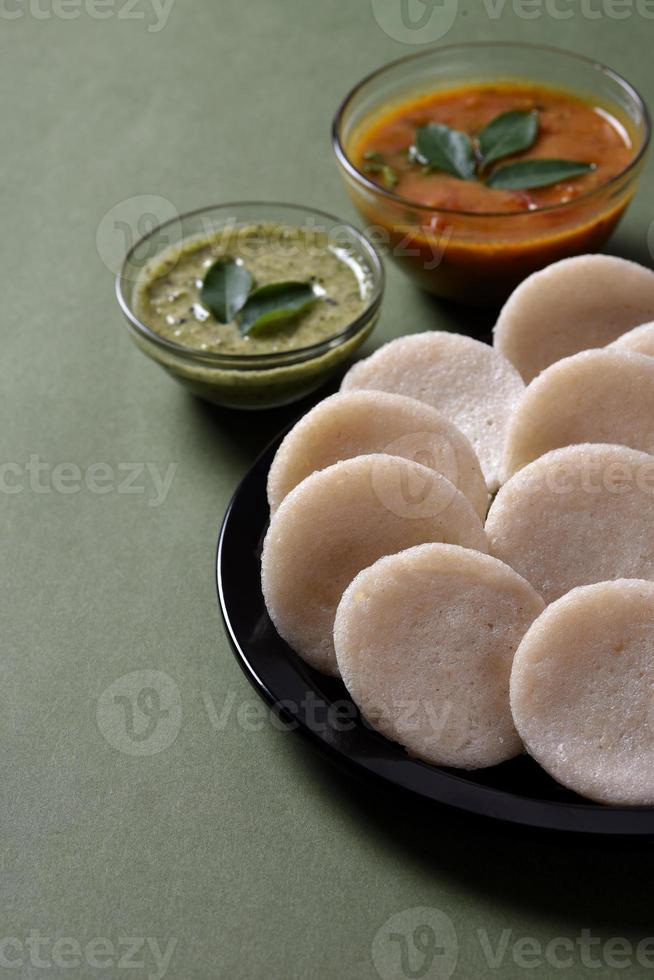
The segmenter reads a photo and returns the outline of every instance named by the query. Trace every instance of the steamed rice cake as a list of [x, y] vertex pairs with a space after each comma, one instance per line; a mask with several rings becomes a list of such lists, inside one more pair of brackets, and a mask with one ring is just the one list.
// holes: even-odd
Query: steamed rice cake
[[502, 355], [489, 346], [466, 336], [442, 332], [428, 332], [401, 337], [383, 346], [369, 357], [355, 364], [344, 377], [341, 390], [347, 392], [359, 389], [374, 389], [406, 395], [431, 405], [453, 422], [467, 437], [479, 459], [489, 489], [492, 493], [499, 486], [501, 463], [508, 421], [525, 387], [517, 371]]
[[444, 475], [468, 497], [481, 519], [485, 517], [488, 504], [488, 493], [478, 460], [468, 441], [453, 423], [427, 404], [405, 396], [372, 390], [361, 390], [333, 395], [320, 402], [299, 421], [282, 441], [271, 466], [268, 479], [268, 500], [273, 514], [287, 494], [310, 474], [341, 460], [372, 453], [385, 453], [415, 460]]
[[581, 353], [557, 362], [547, 369], [528, 386], [515, 411], [508, 428], [504, 471], [506, 479], [533, 460], [553, 449], [568, 445], [586, 443], [620, 444], [646, 452], [654, 452], [654, 360], [642, 354], [615, 348], [605, 348]]
[[552, 363], [587, 349], [605, 346], [635, 326], [654, 319], [654, 272], [634, 262], [608, 255], [592, 254], [565, 259], [551, 264], [528, 277], [516, 288], [503, 307], [494, 330], [494, 345], [517, 369], [527, 384]]
[[649, 356], [654, 356], [654, 322], [641, 324], [621, 336], [608, 346], [615, 348], [631, 350]]
[[527, 631], [518, 648], [511, 673], [510, 696], [514, 721], [529, 753], [560, 783], [590, 800], [622, 806], [654, 806], [654, 721], [652, 692], [654, 685], [654, 582], [625, 579], [576, 588], [548, 607]]
[[543, 600], [523, 578], [497, 559], [460, 547], [441, 544], [424, 544], [382, 559], [359, 573], [346, 590], [338, 608], [334, 629], [336, 656], [343, 681], [365, 718], [381, 733], [403, 745], [411, 755], [433, 764], [471, 769], [495, 765], [520, 753], [523, 747], [514, 727], [509, 704], [509, 679], [514, 652], [527, 628], [544, 607]]
[[654, 456], [622, 446], [585, 444], [574, 445], [547, 453], [522, 469], [501, 488], [490, 509], [486, 525], [490, 553], [508, 564], [528, 580], [549, 603], [577, 586], [620, 578], [654, 579]]
[[308, 663], [327, 674], [337, 674], [332, 632], [335, 612], [344, 590], [357, 573], [381, 557], [424, 542], [443, 541], [487, 552], [487, 543], [481, 522], [469, 500], [446, 478], [421, 464], [398, 457], [376, 454], [341, 461], [311, 475], [287, 495], [272, 518], [264, 543], [262, 558], [262, 588], [268, 612], [279, 634]]

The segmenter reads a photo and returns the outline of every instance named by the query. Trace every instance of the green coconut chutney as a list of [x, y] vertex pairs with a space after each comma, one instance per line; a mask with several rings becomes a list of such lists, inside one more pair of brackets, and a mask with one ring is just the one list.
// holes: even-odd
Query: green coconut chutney
[[[230, 226], [188, 239], [160, 253], [143, 268], [134, 294], [134, 310], [140, 321], [163, 338], [196, 351], [232, 355], [263, 355], [306, 348], [341, 333], [366, 310], [372, 287], [370, 277], [347, 247], [335, 244], [324, 232], [285, 224], [261, 223], [238, 227]], [[295, 317], [255, 334], [242, 336], [237, 322], [221, 324], [201, 302], [200, 293], [206, 272], [219, 259], [233, 259], [245, 264], [257, 287], [289, 280], [311, 283], [320, 298], [314, 306]]]

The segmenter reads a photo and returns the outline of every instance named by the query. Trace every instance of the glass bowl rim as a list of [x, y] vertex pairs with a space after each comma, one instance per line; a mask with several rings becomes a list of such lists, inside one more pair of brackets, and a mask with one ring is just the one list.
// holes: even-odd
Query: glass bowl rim
[[[233, 369], [256, 367], [267, 369], [278, 366], [283, 367], [317, 358], [351, 339], [364, 328], [378, 311], [384, 294], [386, 278], [384, 265], [378, 249], [362, 232], [349, 222], [329, 213], [313, 207], [293, 203], [258, 200], [240, 200], [196, 208], [179, 214], [158, 224], [135, 242], [125, 254], [115, 281], [115, 292], [119, 307], [130, 325], [148, 340], [180, 358], [216, 366], [227, 366]], [[336, 223], [352, 233], [361, 251], [365, 253], [373, 269], [371, 295], [364, 310], [340, 332], [309, 346], [262, 354], [231, 354], [201, 350], [169, 340], [150, 328], [137, 317], [127, 296], [124, 284], [132, 281], [127, 278], [125, 271], [137, 250], [147, 241], [168, 226], [206, 213], [247, 207], [267, 207], [307, 213]]]
[[[598, 60], [556, 46], [507, 41], [476, 41], [445, 45], [436, 45], [420, 51], [411, 53], [386, 63], [365, 76], [349, 90], [339, 106], [332, 123], [332, 147], [339, 163], [350, 176], [368, 189], [395, 203], [433, 214], [446, 214], [474, 218], [500, 217], [505, 218], [539, 214], [577, 206], [610, 187], [625, 177], [639, 165], [648, 150], [651, 134], [651, 118], [648, 106], [638, 90], [618, 72]], [[470, 211], [433, 207], [402, 196], [374, 182], [351, 162], [343, 145], [340, 134], [343, 118], [354, 97], [368, 85], [387, 72], [400, 65], [446, 52], [481, 49], [495, 49], [508, 48], [537, 51], [547, 54], [561, 56], [586, 65], [601, 74], [608, 76], [632, 97], [641, 112], [644, 130], [641, 144], [636, 154], [621, 171], [599, 186], [570, 201], [541, 206], [529, 211]]]

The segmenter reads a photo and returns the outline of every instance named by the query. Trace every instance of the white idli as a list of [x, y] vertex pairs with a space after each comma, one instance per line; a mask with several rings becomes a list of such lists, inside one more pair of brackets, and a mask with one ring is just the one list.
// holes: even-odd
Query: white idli
[[517, 650], [511, 675], [510, 695], [514, 721], [529, 753], [561, 784], [591, 800], [618, 805], [654, 805], [654, 655], [654, 584], [648, 581], [620, 580], [577, 588], [548, 607], [527, 632]]
[[502, 309], [494, 331], [494, 345], [518, 370], [527, 383], [554, 362], [590, 348], [602, 347], [637, 325], [654, 318], [654, 272], [636, 263], [612, 256], [595, 254], [568, 258], [552, 264], [528, 277], [513, 292]]
[[529, 385], [518, 405], [509, 425], [506, 439], [505, 476], [509, 477], [523, 466], [552, 449], [578, 443], [620, 444], [647, 452], [654, 452], [654, 361], [644, 355], [624, 350], [606, 348], [581, 353], [560, 361], [548, 368]]
[[487, 544], [482, 525], [469, 500], [444, 477], [418, 463], [398, 457], [374, 454], [339, 462], [306, 478], [286, 497], [274, 515], [264, 542], [262, 561], [262, 587], [267, 609], [278, 632], [301, 657], [324, 673], [337, 674], [332, 632], [335, 612], [344, 590], [357, 573], [383, 555], [433, 540], [459, 544], [487, 552]]
[[514, 653], [525, 631], [545, 605], [531, 585], [499, 560], [460, 547], [438, 544], [425, 544], [382, 559], [360, 573], [345, 591], [336, 615], [334, 637], [338, 665], [346, 687], [366, 719], [380, 732], [403, 745], [410, 754], [433, 764], [471, 769], [495, 765], [520, 753], [523, 747], [514, 727], [509, 704], [509, 678]]
[[616, 340], [612, 342], [609, 346], [615, 348], [631, 350], [644, 355], [654, 357], [654, 322], [642, 324], [624, 334]]
[[510, 416], [524, 390], [524, 385], [518, 373], [504, 357], [489, 346], [466, 336], [442, 332], [428, 332], [401, 337], [383, 346], [368, 358], [355, 364], [344, 377], [341, 390], [377, 389], [413, 397], [434, 407], [454, 423], [469, 440], [479, 459], [489, 490], [494, 491], [499, 485], [501, 463], [506, 427]]
[[578, 586], [620, 578], [654, 579], [654, 456], [621, 446], [585, 444], [571, 446], [550, 452], [523, 468], [501, 488], [489, 512], [486, 527], [490, 553], [508, 564], [528, 580], [548, 603]]
[[268, 500], [273, 514], [287, 494], [311, 473], [341, 460], [365, 454], [382, 453], [413, 459], [444, 475], [468, 497], [481, 519], [485, 517], [488, 505], [488, 493], [478, 460], [467, 439], [450, 421], [428, 405], [411, 398], [379, 391], [361, 390], [331, 396], [319, 403], [298, 422], [281, 443], [270, 468], [268, 480]]

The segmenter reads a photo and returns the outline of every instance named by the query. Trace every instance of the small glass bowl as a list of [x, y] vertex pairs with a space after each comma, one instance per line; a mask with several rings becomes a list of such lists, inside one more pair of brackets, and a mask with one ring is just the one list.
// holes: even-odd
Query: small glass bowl
[[[259, 409], [290, 404], [315, 390], [360, 346], [373, 330], [378, 318], [385, 285], [383, 264], [374, 246], [354, 227], [318, 210], [295, 205], [259, 202], [241, 202], [208, 207], [184, 214], [156, 227], [131, 248], [124, 261], [116, 282], [117, 298], [133, 339], [139, 348], [193, 393], [215, 404], [231, 408]], [[366, 309], [339, 333], [308, 347], [265, 354], [224, 354], [190, 348], [162, 337], [141, 321], [135, 312], [135, 294], [141, 272], [156, 256], [187, 239], [228, 228], [252, 225], [262, 221], [310, 228], [312, 232], [326, 233], [329, 242], [347, 249], [364, 273], [369, 286]]]
[[[332, 129], [333, 147], [348, 193], [365, 222], [367, 232], [414, 280], [434, 295], [478, 306], [498, 305], [529, 274], [564, 257], [601, 250], [636, 191], [650, 137], [650, 114], [638, 92], [616, 72], [587, 58], [548, 47], [504, 42], [461, 44], [421, 51], [384, 66], [354, 86], [337, 112]], [[422, 94], [467, 84], [501, 81], [524, 81], [562, 88], [616, 112], [617, 117], [628, 120], [636, 139], [633, 159], [623, 171], [599, 187], [565, 203], [519, 212], [464, 212], [429, 207], [404, 198], [378, 185], [354, 165], [349, 152], [380, 112]]]

